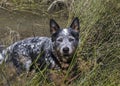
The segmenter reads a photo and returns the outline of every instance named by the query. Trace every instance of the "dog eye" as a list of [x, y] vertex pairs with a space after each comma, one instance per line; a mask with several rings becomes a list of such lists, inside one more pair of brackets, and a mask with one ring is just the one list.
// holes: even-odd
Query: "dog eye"
[[56, 41], [62, 42], [63, 40], [64, 39], [60, 38]]
[[70, 43], [71, 42], [74, 41], [74, 38], [69, 38]]

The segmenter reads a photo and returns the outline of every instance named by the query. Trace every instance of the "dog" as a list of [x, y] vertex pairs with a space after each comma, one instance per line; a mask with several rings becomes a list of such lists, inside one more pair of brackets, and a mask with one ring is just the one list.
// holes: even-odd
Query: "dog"
[[69, 64], [72, 60], [72, 58], [79, 44], [79, 31], [80, 27], [79, 23], [79, 19], [77, 17], [75, 18], [74, 18], [70, 26], [67, 28], [62, 29], [56, 22], [54, 19], [50, 19], [50, 29], [51, 37], [32, 37], [16, 42], [5, 49], [2, 50], [0, 54], [0, 58], [1, 64], [4, 60], [7, 64], [7, 62], [12, 62], [14, 66], [15, 66], [18, 71], [22, 70], [29, 71], [31, 70], [31, 66], [32, 66], [34, 62], [38, 64], [36, 65], [41, 69], [45, 68], [46, 64], [48, 69], [60, 69], [61, 67], [61, 63], [67, 63]]

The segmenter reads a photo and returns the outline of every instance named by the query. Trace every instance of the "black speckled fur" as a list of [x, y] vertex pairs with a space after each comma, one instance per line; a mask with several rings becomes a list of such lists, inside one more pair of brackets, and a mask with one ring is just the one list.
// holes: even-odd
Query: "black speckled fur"
[[[59, 53], [61, 49], [65, 47], [62, 47], [65, 46], [67, 47], [68, 46], [72, 52], [73, 54], [73, 49], [75, 50], [77, 48], [79, 41], [79, 22], [78, 18], [75, 18], [72, 23], [70, 27], [69, 28], [61, 29], [60, 28], [57, 23], [53, 20], [50, 20], [50, 27], [51, 37], [32, 37], [16, 42], [5, 49], [2, 50], [0, 54], [1, 55], [0, 60], [1, 58], [3, 59], [4, 57], [4, 61], [7, 62], [12, 62], [18, 70], [25, 70], [30, 71], [31, 69], [31, 65], [35, 63], [37, 63], [38, 67], [42, 69], [47, 65], [49, 69], [60, 69], [61, 66], [60, 65], [59, 58], [63, 58], [65, 57], [61, 56], [61, 53], [58, 54], [57, 48], [59, 48]], [[57, 43], [58, 41], [57, 42], [58, 37], [62, 37], [64, 40], [62, 43]], [[73, 42], [69, 41], [69, 38], [72, 37]], [[63, 45], [64, 46], [60, 46], [59, 45], [62, 44], [63, 43]], [[78, 25], [76, 30], [76, 24]]]

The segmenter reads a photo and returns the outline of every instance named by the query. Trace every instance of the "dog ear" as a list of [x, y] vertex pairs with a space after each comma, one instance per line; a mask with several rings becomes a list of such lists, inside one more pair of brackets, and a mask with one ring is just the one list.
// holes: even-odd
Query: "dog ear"
[[50, 19], [50, 33], [52, 34], [59, 30], [60, 29], [59, 25], [54, 21], [56, 20]]
[[77, 32], [79, 32], [80, 26], [78, 17], [74, 18], [74, 19], [71, 24], [70, 27], [71, 28]]

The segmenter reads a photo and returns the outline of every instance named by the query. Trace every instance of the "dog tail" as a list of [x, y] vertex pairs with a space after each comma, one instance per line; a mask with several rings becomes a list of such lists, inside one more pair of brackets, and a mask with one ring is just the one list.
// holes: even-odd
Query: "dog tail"
[[4, 49], [4, 45], [0, 45], [0, 64], [2, 64], [4, 60], [4, 55], [3, 57], [2, 52]]

